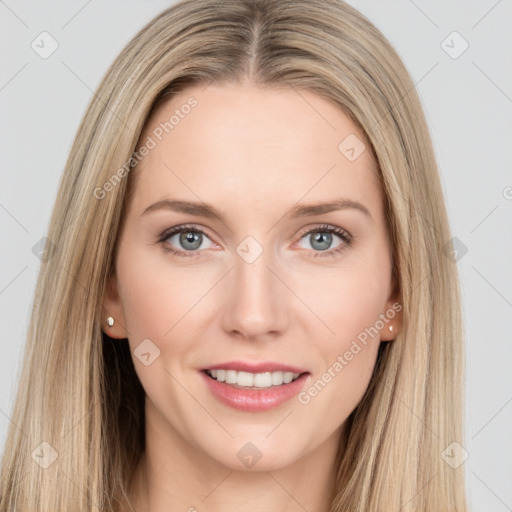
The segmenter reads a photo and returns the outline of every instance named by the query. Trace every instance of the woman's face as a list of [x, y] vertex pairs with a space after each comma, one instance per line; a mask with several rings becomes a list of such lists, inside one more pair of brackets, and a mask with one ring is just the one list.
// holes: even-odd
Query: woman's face
[[156, 110], [142, 135], [138, 153], [144, 155], [132, 176], [134, 189], [120, 236], [115, 273], [105, 298], [105, 310], [116, 319], [111, 336], [128, 337], [135, 368], [146, 393], [147, 435], [153, 435], [162, 446], [179, 443], [193, 456], [231, 468], [269, 470], [284, 467], [316, 452], [334, 454], [344, 422], [360, 401], [370, 381], [380, 342], [393, 339], [399, 326], [391, 273], [391, 262], [380, 188], [369, 148], [363, 145], [363, 135], [339, 107], [312, 93], [289, 88], [267, 89], [248, 84], [214, 84], [184, 90]]

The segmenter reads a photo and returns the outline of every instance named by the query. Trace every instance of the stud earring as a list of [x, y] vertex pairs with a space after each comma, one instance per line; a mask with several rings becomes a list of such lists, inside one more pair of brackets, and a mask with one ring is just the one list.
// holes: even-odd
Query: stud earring
[[392, 333], [393, 329], [393, 326], [391, 325], [390, 324], [389, 329]]
[[108, 316], [106, 319], [106, 322], [109, 327], [112, 327], [114, 324], [114, 318], [112, 316]]

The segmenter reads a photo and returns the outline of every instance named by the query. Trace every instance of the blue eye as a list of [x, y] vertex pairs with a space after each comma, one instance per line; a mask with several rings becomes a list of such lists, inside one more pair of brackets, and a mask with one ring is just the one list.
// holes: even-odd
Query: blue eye
[[[314, 251], [313, 257], [320, 257], [333, 256], [339, 253], [352, 244], [352, 238], [350, 234], [343, 229], [327, 225], [322, 225], [309, 230], [303, 235], [301, 239], [308, 239], [310, 244]], [[333, 249], [329, 249], [333, 241], [333, 235], [334, 235], [341, 239], [343, 242]]]
[[[195, 227], [179, 226], [165, 232], [164, 232], [159, 240], [163, 245], [165, 251], [184, 257], [195, 256], [195, 252], [200, 249], [205, 237], [207, 237], [205, 232]], [[177, 238], [178, 247], [181, 247], [185, 250], [178, 250], [174, 249], [169, 245], [172, 238]]]
[[[176, 255], [180, 257], [192, 257], [199, 256], [201, 249], [212, 248], [212, 243], [207, 234], [202, 230], [193, 225], [182, 225], [171, 228], [162, 233], [158, 241], [162, 244], [165, 251]], [[322, 225], [311, 229], [302, 235], [301, 240], [309, 238], [311, 248], [313, 252], [312, 257], [318, 257], [335, 256], [346, 248], [352, 245], [352, 236], [345, 230], [337, 227], [326, 225]], [[333, 242], [333, 234], [343, 242], [333, 249], [330, 248]], [[210, 245], [206, 247], [202, 246], [205, 240], [210, 240]], [[177, 240], [172, 241], [173, 237]]]

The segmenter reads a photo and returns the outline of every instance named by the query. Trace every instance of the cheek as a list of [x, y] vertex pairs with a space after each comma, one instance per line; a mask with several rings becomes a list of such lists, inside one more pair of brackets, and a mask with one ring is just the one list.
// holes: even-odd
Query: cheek
[[330, 389], [320, 401], [327, 405], [328, 400], [341, 400], [347, 407], [354, 407], [362, 396], [371, 378], [380, 344], [380, 329], [382, 329], [383, 308], [388, 298], [389, 282], [389, 262], [386, 258], [361, 260], [357, 264], [340, 266], [335, 272], [331, 269], [322, 276], [317, 274], [313, 288], [309, 282], [310, 294], [306, 295], [307, 289], [302, 287], [302, 297], [308, 297], [307, 303], [317, 316], [307, 315], [308, 321], [302, 326], [309, 332], [309, 338], [316, 340], [315, 352], [319, 355], [319, 364], [315, 367], [318, 373], [313, 380], [320, 378], [324, 382], [318, 384], [317, 388], [322, 389], [324, 384]]
[[327, 430], [334, 430], [350, 415], [360, 402], [369, 384], [374, 369], [380, 343], [380, 336], [376, 324], [386, 300], [387, 281], [381, 276], [351, 269], [339, 274], [336, 286], [332, 282], [323, 289], [325, 293], [314, 293], [315, 311], [332, 332], [320, 326], [328, 335], [319, 336], [319, 322], [310, 322], [317, 328], [309, 330], [311, 338], [317, 340], [313, 354], [317, 355], [315, 370], [303, 392], [299, 396], [299, 403], [305, 406], [304, 413], [307, 417], [325, 418], [323, 427]]
[[304, 299], [317, 318], [312, 315], [306, 315], [307, 319], [315, 320], [316, 334], [323, 333], [322, 338], [330, 340], [329, 344], [339, 348], [357, 336], [367, 328], [375, 325], [388, 298], [389, 280], [387, 262], [374, 261], [367, 264], [354, 265], [344, 264], [337, 269], [330, 269], [323, 273], [317, 273], [313, 279], [300, 281], [296, 283], [297, 294]]
[[131, 343], [135, 344], [139, 340], [146, 338], [154, 340], [160, 347], [166, 339], [170, 339], [175, 328], [205, 292], [205, 277], [170, 262], [164, 252], [153, 248], [149, 256], [147, 249], [127, 244], [120, 247], [120, 255], [117, 261], [117, 269], [121, 299], [126, 326]]
[[[173, 410], [181, 411], [182, 404], [180, 399], [181, 387], [176, 385], [173, 376], [182, 374], [187, 363], [189, 354], [197, 348], [197, 339], [189, 321], [194, 318], [195, 306], [200, 306], [200, 299], [205, 294], [206, 276], [171, 263], [163, 251], [152, 250], [148, 256], [147, 248], [127, 244], [121, 246], [116, 265], [119, 283], [119, 287], [124, 317], [136, 372], [148, 397], [163, 410], [172, 405]], [[147, 366], [137, 354], [150, 352], [150, 360]], [[147, 338], [155, 345], [146, 343]]]

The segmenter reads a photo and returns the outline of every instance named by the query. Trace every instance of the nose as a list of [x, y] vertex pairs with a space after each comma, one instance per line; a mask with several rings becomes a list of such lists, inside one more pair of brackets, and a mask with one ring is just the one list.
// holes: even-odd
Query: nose
[[255, 261], [249, 262], [239, 255], [235, 254], [233, 270], [229, 274], [226, 289], [227, 298], [224, 302], [224, 310], [222, 314], [222, 322], [224, 330], [231, 335], [235, 335], [242, 339], [256, 340], [277, 337], [287, 329], [289, 314], [287, 307], [289, 300], [286, 296], [289, 291], [278, 276], [279, 272], [276, 264], [271, 261], [270, 251], [264, 251]]

